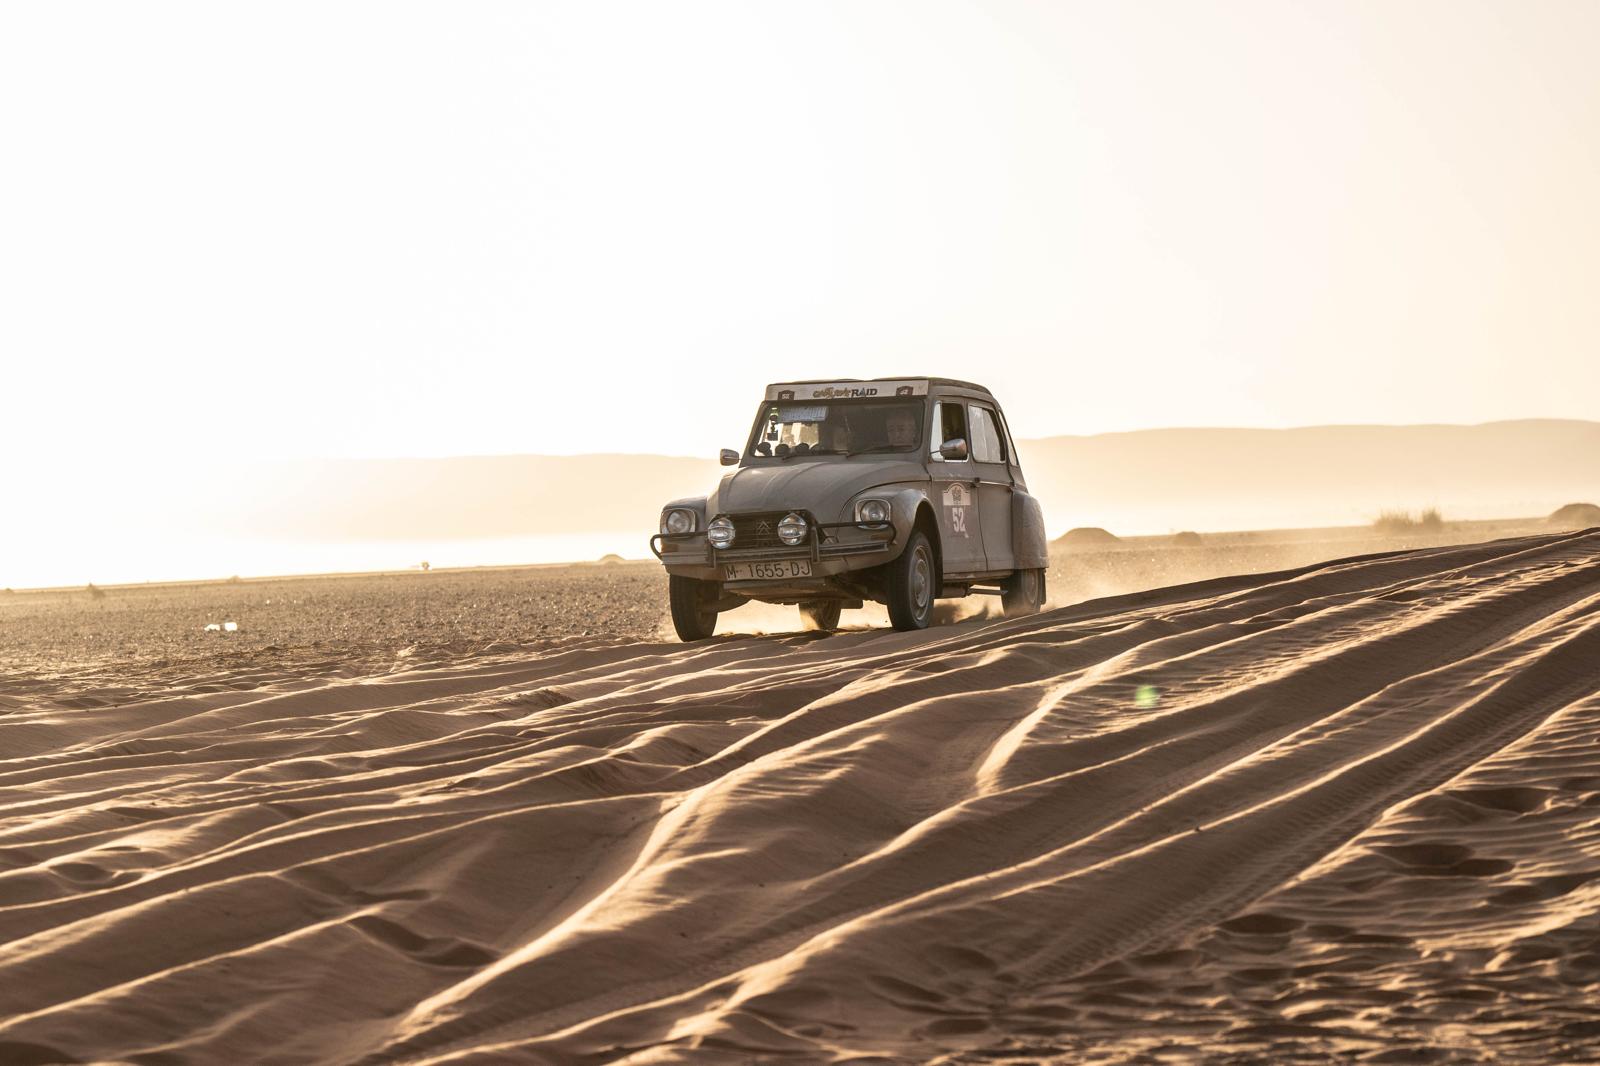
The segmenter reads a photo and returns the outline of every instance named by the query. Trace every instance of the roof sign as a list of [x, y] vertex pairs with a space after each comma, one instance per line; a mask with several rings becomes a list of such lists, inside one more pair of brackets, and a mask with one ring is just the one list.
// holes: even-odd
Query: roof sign
[[927, 395], [929, 381], [922, 379], [918, 380], [794, 383], [774, 384], [769, 386], [765, 398], [770, 401], [878, 399]]

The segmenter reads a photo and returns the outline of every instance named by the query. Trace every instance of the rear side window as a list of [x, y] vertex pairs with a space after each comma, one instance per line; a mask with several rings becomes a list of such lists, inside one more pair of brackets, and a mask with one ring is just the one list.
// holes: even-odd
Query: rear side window
[[1021, 461], [1016, 453], [1014, 438], [1010, 435], [1009, 426], [1003, 414], [996, 411], [996, 422], [999, 428], [1002, 449], [1006, 456], [1008, 463], [1017, 464]]
[[1003, 435], [998, 427], [995, 415], [991, 410], [974, 405], [971, 409], [972, 417], [972, 431], [971, 452], [974, 459], [981, 463], [1003, 463], [1007, 459]]

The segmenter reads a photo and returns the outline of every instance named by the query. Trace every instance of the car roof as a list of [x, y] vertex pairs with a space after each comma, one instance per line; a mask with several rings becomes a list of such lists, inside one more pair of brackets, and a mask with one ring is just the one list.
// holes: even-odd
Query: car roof
[[985, 386], [963, 380], [941, 377], [890, 376], [869, 379], [842, 378], [807, 379], [772, 383], [768, 385], [768, 390], [793, 385], [808, 385], [819, 384], [923, 381], [930, 385], [935, 385], [962, 388], [993, 395]]

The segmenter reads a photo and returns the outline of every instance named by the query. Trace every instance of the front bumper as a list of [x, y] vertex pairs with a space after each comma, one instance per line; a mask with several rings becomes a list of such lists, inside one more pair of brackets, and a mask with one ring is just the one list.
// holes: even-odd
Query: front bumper
[[[883, 564], [892, 558], [897, 532], [892, 524], [871, 524], [860, 521], [826, 524], [810, 523], [805, 543], [792, 547], [765, 547], [741, 549], [737, 544], [727, 549], [713, 549], [703, 531], [679, 534], [657, 534], [650, 539], [651, 550], [671, 573], [708, 580], [723, 580], [722, 564], [807, 559], [812, 563], [812, 580], [834, 576]], [[760, 586], [762, 581], [740, 581], [733, 586]]]

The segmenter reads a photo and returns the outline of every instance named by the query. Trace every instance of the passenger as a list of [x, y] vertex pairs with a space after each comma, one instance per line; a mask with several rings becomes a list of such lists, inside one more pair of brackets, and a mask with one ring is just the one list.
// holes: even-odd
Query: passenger
[[827, 422], [826, 427], [828, 431], [824, 438], [826, 442], [824, 448], [841, 453], [848, 453], [851, 449], [851, 433], [849, 425], [841, 420]]
[[890, 447], [898, 449], [908, 449], [917, 445], [917, 420], [913, 411], [908, 406], [896, 406], [889, 411], [886, 422], [887, 441]]

